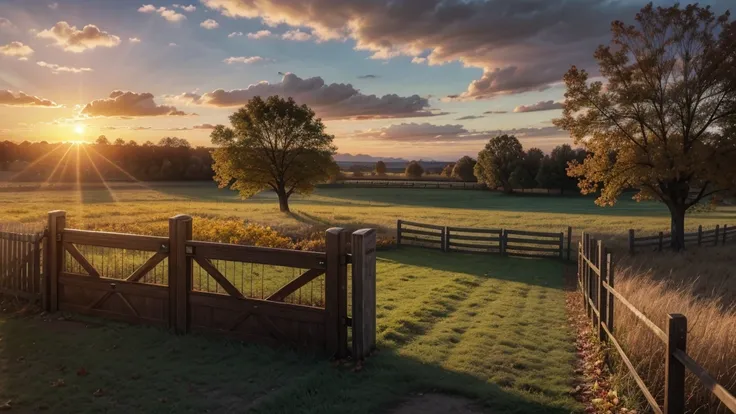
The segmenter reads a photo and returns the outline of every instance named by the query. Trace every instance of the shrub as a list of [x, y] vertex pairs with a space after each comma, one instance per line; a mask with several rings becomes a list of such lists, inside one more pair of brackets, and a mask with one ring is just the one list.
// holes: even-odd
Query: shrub
[[411, 161], [407, 166], [405, 170], [405, 175], [410, 178], [419, 178], [423, 175], [424, 171], [424, 170], [420, 163], [416, 161]]

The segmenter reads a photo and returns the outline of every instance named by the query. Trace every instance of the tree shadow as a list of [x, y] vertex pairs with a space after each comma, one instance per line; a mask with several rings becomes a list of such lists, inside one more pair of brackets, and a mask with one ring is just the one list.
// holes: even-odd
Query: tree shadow
[[358, 371], [351, 365], [329, 363], [322, 355], [285, 349], [275, 349], [194, 335], [178, 336], [153, 328], [127, 325], [87, 318], [73, 319], [54, 317], [47, 320], [39, 316], [18, 318], [0, 314], [0, 360], [3, 366], [3, 385], [0, 389], [0, 399], [10, 402], [13, 411], [88, 412], [126, 413], [133, 412], [243, 412], [266, 413], [385, 413], [412, 394], [430, 392], [456, 394], [473, 399], [482, 411], [517, 413], [567, 413], [576, 409], [570, 401], [561, 402], [547, 396], [508, 389], [473, 375], [452, 371], [405, 356], [390, 348], [377, 353]]
[[395, 229], [384, 225], [373, 223], [369, 223], [362, 221], [358, 222], [352, 221], [346, 221], [335, 218], [330, 219], [324, 218], [303, 211], [293, 210], [287, 214], [298, 222], [303, 223], [321, 230], [325, 230], [332, 227], [341, 227], [349, 231], [354, 231], [365, 228], [373, 228], [380, 234], [392, 233]]

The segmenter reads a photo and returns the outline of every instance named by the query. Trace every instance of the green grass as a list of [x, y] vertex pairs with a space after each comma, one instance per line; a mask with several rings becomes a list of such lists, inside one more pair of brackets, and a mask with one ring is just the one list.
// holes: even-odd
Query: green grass
[[[333, 413], [382, 413], [416, 392], [441, 392], [459, 394], [476, 400], [484, 411], [518, 413], [567, 413], [581, 408], [568, 394], [572, 385], [574, 352], [573, 337], [565, 318], [562, 264], [549, 260], [529, 260], [465, 254], [442, 254], [415, 248], [382, 252], [378, 264], [378, 353], [357, 373], [348, 366], [335, 366], [314, 355], [272, 349], [195, 336], [177, 337], [157, 329], [106, 323], [83, 324], [56, 320], [57, 316], [25, 318], [0, 317], [0, 404], [10, 399], [13, 412], [171, 412]], [[89, 372], [88, 376], [77, 376], [80, 367]], [[62, 379], [64, 387], [51, 386]]]
[[[279, 213], [275, 194], [267, 192], [248, 200], [240, 200], [236, 193], [229, 190], [220, 190], [212, 183], [149, 183], [144, 185], [112, 183], [110, 191], [103, 187], [69, 190], [4, 191], [0, 194], [5, 202], [0, 207], [0, 221], [20, 221], [30, 223], [44, 220], [46, 212], [53, 209], [67, 209], [70, 226], [91, 228], [112, 223], [133, 222], [164, 222], [170, 217], [179, 213], [210, 217], [234, 217], [271, 226], [288, 234], [303, 234], [335, 225], [349, 228], [374, 227], [384, 234], [393, 234], [396, 220], [401, 219], [447, 225], [557, 231], [564, 231], [569, 224], [577, 234], [585, 229], [606, 237], [624, 238], [629, 228], [649, 233], [665, 230], [669, 227], [669, 216], [665, 206], [655, 202], [638, 203], [624, 196], [615, 207], [597, 207], [592, 197], [561, 197], [541, 195], [506, 195], [485, 191], [343, 188], [324, 188], [307, 197], [293, 196], [291, 202], [292, 214]], [[693, 230], [700, 224], [707, 228], [720, 224], [736, 224], [736, 207], [720, 207], [716, 211], [688, 216], [685, 223]]]

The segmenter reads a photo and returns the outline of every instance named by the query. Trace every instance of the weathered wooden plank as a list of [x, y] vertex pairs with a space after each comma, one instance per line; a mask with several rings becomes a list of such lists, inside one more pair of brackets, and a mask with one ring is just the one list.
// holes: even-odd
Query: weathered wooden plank
[[158, 252], [151, 257], [147, 261], [134, 271], [131, 275], [125, 280], [129, 282], [134, 282], [138, 281], [154, 268], [161, 262], [168, 257], [168, 253]]
[[457, 242], [450, 241], [449, 246], [452, 247], [474, 248], [477, 249], [487, 249], [500, 250], [500, 246], [498, 243], [494, 244], [477, 244]]
[[92, 278], [86, 275], [64, 272], [59, 275], [59, 284], [63, 285], [80, 287], [86, 289], [108, 292], [120, 292], [124, 294], [128, 294], [159, 299], [169, 299], [168, 288], [165, 286], [129, 282], [122, 280], [102, 277], [98, 278]]
[[254, 314], [263, 314], [288, 319], [313, 323], [324, 323], [325, 317], [325, 309], [296, 304], [268, 301], [259, 299], [243, 298], [237, 298], [222, 294], [203, 292], [192, 292], [190, 295], [190, 305], [194, 308], [196, 306], [204, 306], [224, 309], [236, 312], [248, 312]]
[[447, 227], [448, 231], [467, 233], [487, 233], [500, 235], [503, 231], [500, 229], [487, 229], [477, 228], [455, 227]]
[[156, 251], [168, 250], [169, 239], [164, 237], [105, 232], [98, 232], [70, 229], [66, 229], [63, 233], [63, 242], [70, 243], [103, 247], [147, 251]]
[[62, 301], [59, 308], [60, 311], [77, 313], [89, 315], [102, 318], [116, 320], [133, 324], [145, 324], [161, 328], [166, 328], [168, 325], [167, 321], [160, 319], [156, 319], [150, 318], [144, 315], [137, 315], [139, 316], [124, 314], [102, 309], [88, 309], [86, 306], [68, 302]]
[[410, 234], [411, 235], [420, 235], [438, 237], [442, 237], [442, 232], [433, 232], [417, 230], [404, 228], [403, 230], [402, 228], [402, 235]]
[[507, 243], [511, 244], [512, 243], [534, 244], [543, 245], [552, 245], [559, 246], [560, 242], [559, 235], [558, 235], [556, 240], [542, 239], [533, 239], [521, 238], [511, 237], [507, 238]]
[[189, 241], [185, 244], [194, 248], [193, 254], [213, 260], [221, 260], [261, 264], [310, 269], [314, 269], [318, 268], [325, 269], [325, 253], [321, 252], [299, 251], [294, 250], [248, 246], [196, 241]]
[[289, 295], [297, 291], [301, 287], [313, 280], [321, 275], [325, 274], [325, 270], [321, 269], [309, 269], [301, 275], [288, 283], [266, 298], [265, 300], [272, 301], [282, 301]]
[[528, 236], [547, 237], [553, 237], [557, 239], [559, 238], [560, 233], [542, 232], [525, 231], [517, 230], [506, 230], [506, 233], [510, 235], [524, 235]]
[[500, 242], [500, 237], [476, 236], [456, 235], [458, 234], [451, 233], [449, 236], [450, 240], [455, 239], [459, 240], [478, 241]]
[[683, 364], [700, 380], [702, 384], [716, 396], [727, 408], [736, 413], [736, 397], [721, 385], [707, 371], [688, 355], [680, 349], [673, 351], [673, 356], [679, 360]]
[[82, 267], [91, 277], [99, 278], [100, 276], [99, 272], [90, 264], [84, 256], [73, 244], [69, 243], [64, 243], [64, 247], [70, 254]]
[[197, 256], [193, 256], [194, 260], [230, 295], [237, 298], [244, 298], [244, 296], [219, 270], [211, 263], [209, 259], [203, 257]]
[[506, 249], [509, 254], [514, 251], [529, 252], [539, 252], [548, 253], [559, 254], [559, 248], [552, 249], [548, 248], [538, 247], [522, 246], [512, 245], [508, 245]]
[[352, 321], [353, 337], [353, 359], [359, 360], [364, 358], [375, 348], [376, 342], [376, 233], [374, 229], [362, 229], [353, 233], [351, 243], [353, 251], [354, 262], [352, 268], [352, 294], [353, 316]]
[[[426, 228], [441, 230], [443, 230], [444, 226], [420, 223], [402, 220], [402, 225], [405, 226], [410, 226]], [[409, 229], [404, 228], [404, 231], [408, 231]]]
[[402, 235], [402, 241], [406, 240], [407, 241], [412, 241], [428, 243], [437, 244], [441, 244], [443, 240], [439, 239], [426, 239], [414, 237], [411, 237]]
[[10, 232], [0, 232], [0, 239], [6, 240], [26, 242], [32, 243], [38, 235], [34, 234], [18, 233]]
[[625, 297], [605, 282], [603, 282], [603, 286], [625, 306], [643, 323], [664, 343], [667, 343], [668, 338], [665, 332], [650, 320], [627, 300]]

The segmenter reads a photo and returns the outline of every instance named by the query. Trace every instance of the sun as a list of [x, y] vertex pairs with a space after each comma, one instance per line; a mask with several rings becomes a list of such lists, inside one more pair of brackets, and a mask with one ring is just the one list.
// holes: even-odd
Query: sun
[[81, 124], [77, 124], [74, 128], [74, 132], [80, 135], [84, 134], [86, 128], [85, 125]]

